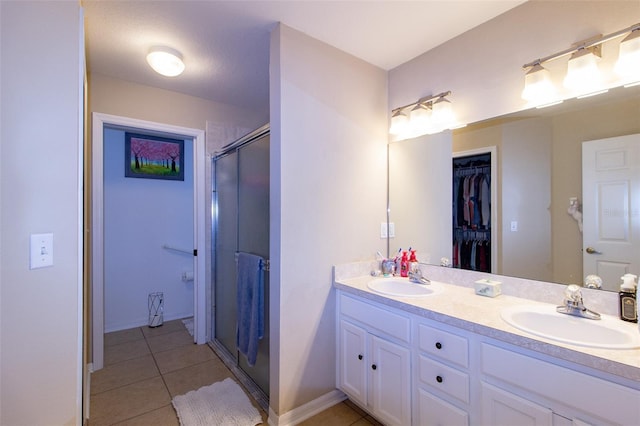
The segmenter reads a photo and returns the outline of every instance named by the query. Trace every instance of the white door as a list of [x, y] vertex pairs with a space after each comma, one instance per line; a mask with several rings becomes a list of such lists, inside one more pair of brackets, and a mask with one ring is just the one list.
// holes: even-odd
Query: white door
[[583, 275], [596, 274], [602, 278], [604, 290], [617, 290], [621, 281], [620, 277], [626, 273], [640, 274], [640, 134], [630, 135], [584, 142], [582, 146], [583, 194], [583, 220], [584, 224], [583, 247]]

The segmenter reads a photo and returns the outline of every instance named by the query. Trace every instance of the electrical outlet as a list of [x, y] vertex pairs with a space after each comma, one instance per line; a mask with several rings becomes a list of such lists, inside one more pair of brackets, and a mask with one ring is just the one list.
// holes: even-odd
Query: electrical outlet
[[513, 222], [512, 220], [510, 226], [511, 232], [517, 232], [518, 230], [518, 222], [514, 220]]

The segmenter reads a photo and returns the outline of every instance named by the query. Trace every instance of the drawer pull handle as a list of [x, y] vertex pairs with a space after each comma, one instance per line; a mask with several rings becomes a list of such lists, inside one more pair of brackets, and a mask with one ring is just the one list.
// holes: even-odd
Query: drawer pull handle
[[436, 375], [436, 380], [438, 383], [442, 383], [443, 381], [443, 380], [442, 376], [438, 375], [437, 377]]
[[363, 355], [361, 354], [359, 354], [358, 357], [359, 360], [362, 360], [363, 359]]
[[378, 369], [376, 368], [378, 367], [374, 364], [370, 367], [374, 370]]
[[435, 346], [437, 349], [441, 349], [442, 348], [442, 344], [440, 342], [436, 342], [435, 345]]

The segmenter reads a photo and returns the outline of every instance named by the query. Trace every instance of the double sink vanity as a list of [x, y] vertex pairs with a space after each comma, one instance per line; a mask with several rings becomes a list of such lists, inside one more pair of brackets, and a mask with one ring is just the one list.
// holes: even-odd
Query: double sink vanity
[[494, 298], [475, 295], [474, 282], [486, 278], [486, 274], [421, 265], [422, 274], [432, 280], [430, 285], [413, 284], [406, 278], [371, 277], [370, 271], [376, 269], [375, 261], [335, 266], [334, 275], [337, 303], [337, 385], [350, 399], [386, 425], [640, 425], [640, 331], [637, 325], [617, 319], [616, 294], [585, 290], [585, 306], [602, 314], [602, 320], [591, 320], [557, 313], [555, 307], [562, 303], [565, 286], [526, 280], [527, 294], [522, 293], [522, 279], [491, 276], [502, 281], [503, 294]]

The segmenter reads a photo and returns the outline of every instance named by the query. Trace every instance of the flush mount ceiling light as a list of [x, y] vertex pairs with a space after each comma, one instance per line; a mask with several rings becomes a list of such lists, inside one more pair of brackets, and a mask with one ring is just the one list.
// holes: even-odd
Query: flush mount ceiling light
[[[523, 69], [527, 71], [525, 77], [525, 86], [521, 97], [534, 105], [549, 104], [560, 100], [552, 83], [551, 74], [542, 65], [546, 62], [570, 55], [567, 67], [567, 72], [563, 81], [563, 85], [570, 90], [573, 96], [582, 97], [607, 92], [603, 90], [605, 79], [598, 67], [598, 62], [601, 56], [602, 44], [615, 38], [627, 35], [620, 44], [620, 54], [615, 69], [618, 74], [624, 76], [620, 83], [624, 84], [628, 82], [640, 81], [640, 23], [604, 36], [599, 35], [572, 45], [570, 48], [523, 65]], [[606, 76], [608, 82], [615, 82], [619, 80]]]
[[[454, 116], [450, 101], [445, 98], [452, 93], [448, 91], [434, 96], [423, 97], [416, 102], [401, 107], [395, 108], [392, 112], [390, 131], [391, 134], [395, 135], [400, 139], [405, 139], [423, 135], [436, 133], [454, 126], [453, 118]], [[408, 114], [404, 112], [409, 110]]]
[[150, 66], [158, 73], [164, 76], [173, 77], [180, 75], [184, 71], [185, 67], [184, 63], [182, 60], [182, 55], [176, 50], [168, 47], [160, 46], [155, 46], [150, 49], [146, 59]]

